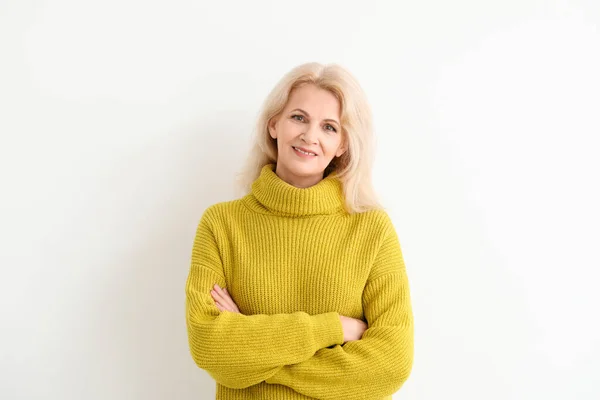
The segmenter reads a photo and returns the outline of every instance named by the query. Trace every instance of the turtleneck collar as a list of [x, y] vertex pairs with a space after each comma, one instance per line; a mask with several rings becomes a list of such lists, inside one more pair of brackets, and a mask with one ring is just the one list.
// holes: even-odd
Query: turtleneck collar
[[298, 188], [281, 179], [275, 172], [276, 164], [271, 163], [262, 167], [259, 177], [253, 182], [251, 192], [244, 199], [252, 209], [263, 212], [286, 216], [302, 216], [332, 214], [345, 212], [343, 187], [334, 170], [332, 172], [316, 184], [307, 188]]

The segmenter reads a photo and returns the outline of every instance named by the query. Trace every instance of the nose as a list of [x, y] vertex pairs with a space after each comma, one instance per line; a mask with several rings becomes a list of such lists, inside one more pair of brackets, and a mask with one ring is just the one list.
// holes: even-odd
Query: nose
[[317, 138], [319, 126], [311, 124], [304, 133], [302, 139], [305, 142], [309, 144], [317, 144]]

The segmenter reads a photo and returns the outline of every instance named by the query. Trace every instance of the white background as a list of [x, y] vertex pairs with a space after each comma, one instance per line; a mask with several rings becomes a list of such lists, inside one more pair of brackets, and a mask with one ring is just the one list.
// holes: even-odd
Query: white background
[[599, 245], [600, 15], [598, 1], [584, 1], [265, 1], [209, 2], [187, 1], [0, 1], [0, 205], [0, 324], [0, 399], [212, 399], [215, 382], [193, 363], [188, 347], [185, 324], [184, 291], [195, 228], [204, 209], [210, 204], [235, 198], [233, 180], [247, 154], [251, 130], [261, 102], [283, 74], [296, 65], [310, 61], [341, 63], [357, 77], [372, 103], [377, 139], [375, 186], [392, 212], [409, 273], [415, 318], [415, 360], [412, 375], [395, 399], [600, 399]]

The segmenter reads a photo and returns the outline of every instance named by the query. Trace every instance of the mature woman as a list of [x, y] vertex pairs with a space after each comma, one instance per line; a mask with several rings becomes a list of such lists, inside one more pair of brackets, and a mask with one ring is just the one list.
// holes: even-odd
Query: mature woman
[[388, 214], [378, 202], [371, 183], [373, 139], [370, 107], [360, 86], [350, 73], [338, 65], [307, 63], [294, 68], [283, 77], [266, 99], [258, 120], [254, 144], [241, 180], [248, 193], [237, 199], [210, 205], [201, 215], [193, 245], [190, 270], [186, 285], [186, 317], [190, 350], [195, 363], [216, 380], [216, 399], [390, 399], [409, 377], [413, 363], [413, 319], [407, 274], [397, 233]]

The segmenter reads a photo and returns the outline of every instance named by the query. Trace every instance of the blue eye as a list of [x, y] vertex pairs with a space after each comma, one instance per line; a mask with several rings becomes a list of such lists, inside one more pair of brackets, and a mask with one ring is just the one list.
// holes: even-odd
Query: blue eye
[[[302, 120], [304, 117], [303, 115], [295, 114], [291, 116], [291, 118], [302, 122]], [[326, 126], [326, 130], [332, 131], [333, 132], [337, 132], [337, 131], [332, 125], [328, 124], [324, 125]], [[297, 119], [296, 117], [300, 117], [301, 119]], [[331, 129], [327, 128], [328, 127], [332, 128]]]

